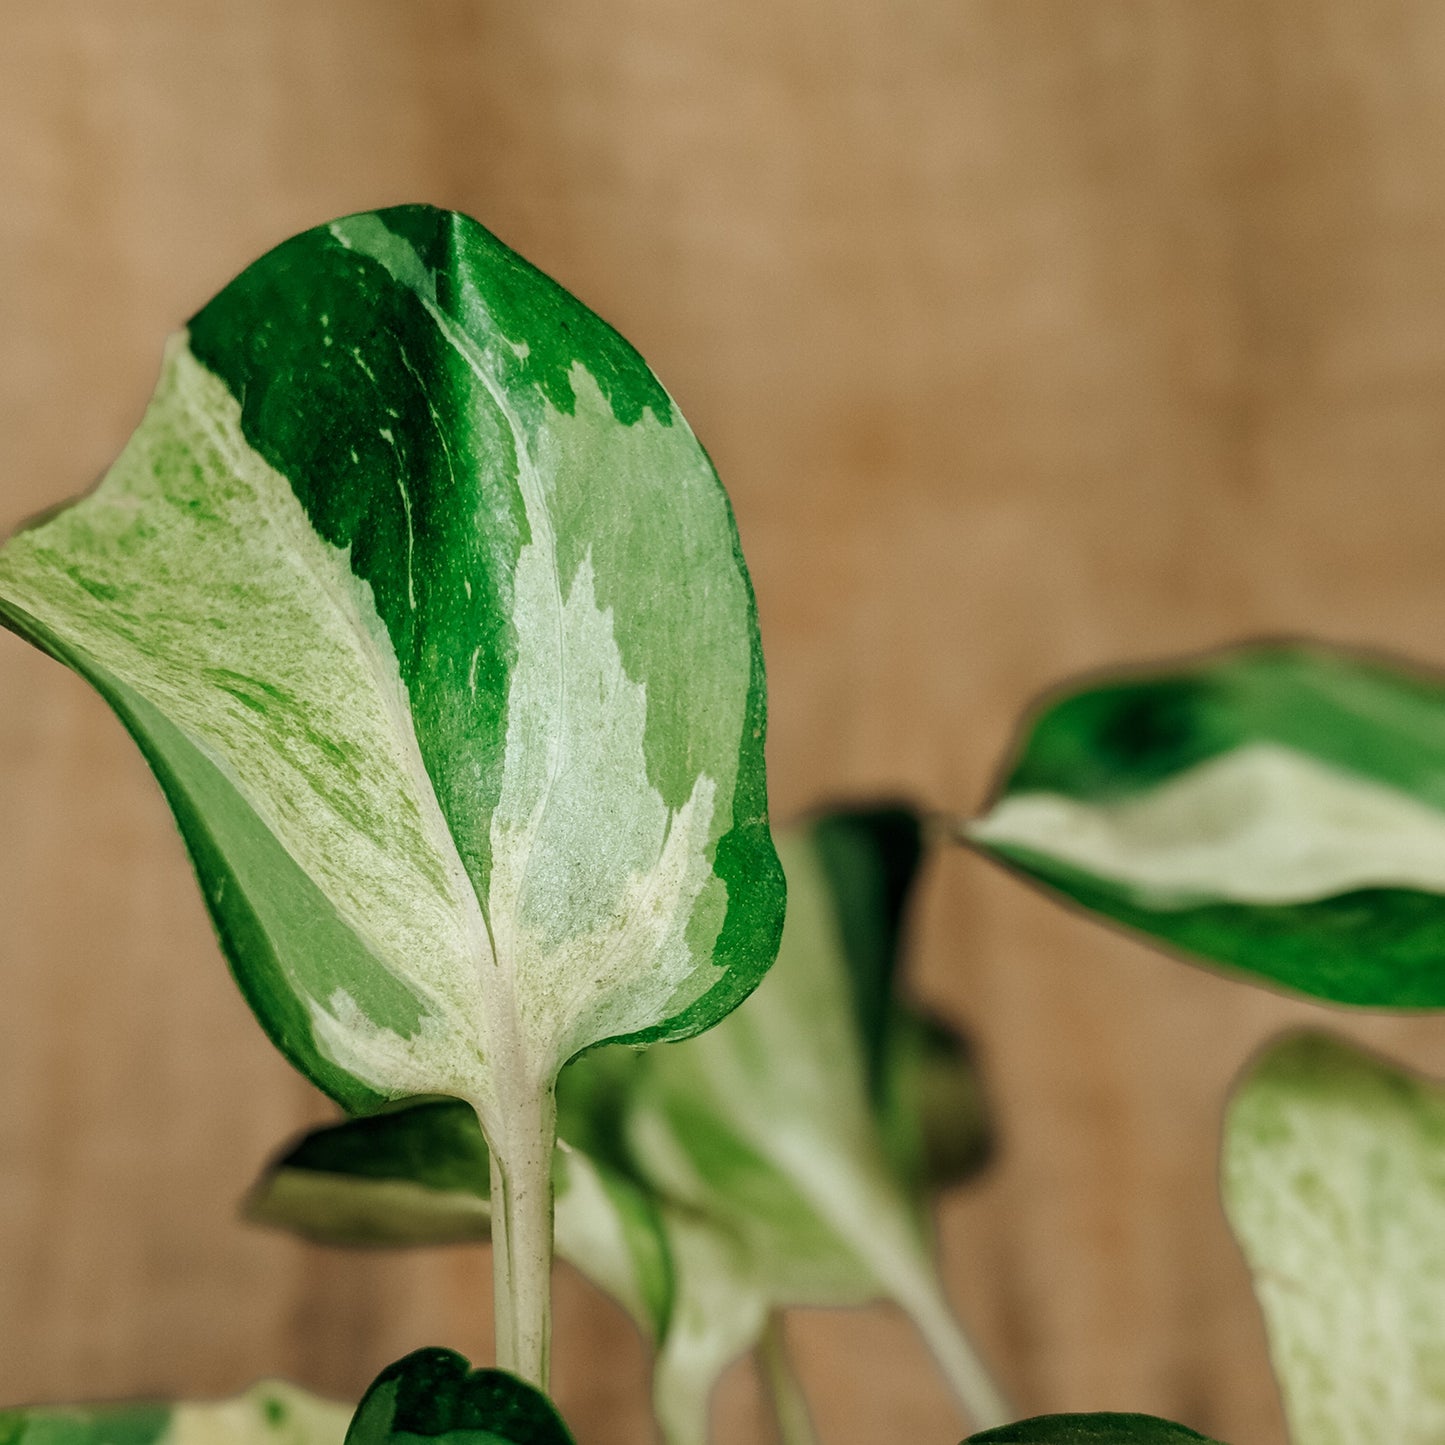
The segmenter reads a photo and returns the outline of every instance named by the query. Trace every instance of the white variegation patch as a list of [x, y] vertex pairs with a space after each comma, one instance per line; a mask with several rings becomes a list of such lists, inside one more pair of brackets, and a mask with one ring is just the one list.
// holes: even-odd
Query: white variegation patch
[[[518, 1014], [528, 1038], [559, 1063], [587, 1044], [655, 1023], [697, 966], [685, 936], [696, 901], [709, 879], [713, 783], [699, 776], [687, 805], [673, 813], [648, 781], [645, 760], [646, 688], [627, 677], [607, 613], [596, 604], [591, 564], [583, 561], [566, 599], [558, 605], [555, 560], [536, 542], [525, 547], [515, 575], [519, 645], [509, 698], [506, 756], [501, 796], [492, 821], [493, 863], [488, 901], [499, 965], [515, 976]], [[549, 736], [537, 738], [537, 718], [550, 719]]]
[[325, 1002], [308, 996], [304, 999], [318, 1046], [329, 1060], [381, 1095], [401, 1098], [443, 1093], [476, 1102], [487, 1100], [491, 1096], [481, 1080], [475, 1013], [462, 1020], [463, 1034], [436, 1014], [422, 1014], [412, 1032], [404, 1035], [370, 1018], [346, 990], [337, 988]]
[[1257, 904], [1305, 903], [1365, 887], [1400, 887], [1445, 894], [1445, 815], [1394, 789], [1278, 744], [1251, 743], [1189, 769], [1146, 792], [1110, 802], [1088, 802], [1050, 792], [1024, 792], [1005, 797], [987, 816], [967, 826], [967, 836], [985, 845], [1026, 849], [1135, 890], [1141, 901], [1154, 908], [1189, 907], [1211, 899]]
[[286, 1229], [318, 1242], [353, 1245], [358, 1243], [431, 1245], [487, 1239], [491, 1215], [489, 1199], [464, 1189], [437, 1190], [407, 1179], [383, 1178], [283, 1167], [270, 1174], [246, 1205], [246, 1217], [251, 1222]]

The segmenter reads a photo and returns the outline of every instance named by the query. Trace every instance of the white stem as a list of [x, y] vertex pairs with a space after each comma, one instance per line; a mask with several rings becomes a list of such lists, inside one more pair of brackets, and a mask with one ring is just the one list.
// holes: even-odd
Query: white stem
[[550, 1086], [509, 1091], [504, 1117], [506, 1126], [490, 1138], [494, 1301], [497, 1364], [545, 1392], [548, 1385], [551, 1320], [550, 1284], [553, 1243], [552, 1157], [555, 1144], [555, 1096]]
[[757, 1346], [757, 1358], [771, 1397], [781, 1445], [818, 1445], [818, 1439], [802, 1389], [789, 1359], [781, 1316], [776, 1310], [769, 1314], [764, 1332]]

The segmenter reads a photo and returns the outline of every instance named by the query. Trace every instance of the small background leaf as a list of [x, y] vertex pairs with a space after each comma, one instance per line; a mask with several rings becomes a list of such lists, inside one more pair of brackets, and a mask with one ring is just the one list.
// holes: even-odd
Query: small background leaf
[[[987, 1420], [1005, 1417], [941, 1294], [930, 1259], [919, 1135], [894, 1129], [889, 1095], [902, 1087], [893, 1056], [902, 1026], [894, 992], [903, 904], [921, 855], [917, 818], [896, 808], [831, 816], [787, 834], [780, 842], [791, 902], [778, 963], [750, 1003], [704, 1036], [642, 1056], [635, 1099], [627, 1114], [627, 1144], [640, 1172], [673, 1209], [705, 1222], [731, 1245], [739, 1304], [724, 1311], [730, 1320], [743, 1316], [742, 1299], [752, 1298], [752, 1316], [764, 1320], [773, 1308], [802, 1304], [844, 1305], [885, 1297], [902, 1306], [920, 1327], [961, 1396]], [[661, 1398], [659, 1415], [685, 1413], [683, 1405]], [[977, 1112], [958, 1122], [976, 1128]]]
[[1266, 981], [1346, 1004], [1420, 1008], [1445, 1007], [1445, 693], [1443, 683], [1387, 661], [1307, 644], [1245, 647], [1114, 681], [1096, 681], [1054, 697], [1026, 724], [1022, 744], [988, 813], [963, 831], [974, 844], [1085, 907], [1202, 958], [1243, 969]]
[[1225, 1208], [1253, 1275], [1294, 1445], [1351, 1445], [1365, 1439], [1420, 1445], [1445, 1437], [1445, 1089], [1323, 1035], [1304, 1035], [1273, 1046], [1239, 1084], [1226, 1118], [1222, 1166]]

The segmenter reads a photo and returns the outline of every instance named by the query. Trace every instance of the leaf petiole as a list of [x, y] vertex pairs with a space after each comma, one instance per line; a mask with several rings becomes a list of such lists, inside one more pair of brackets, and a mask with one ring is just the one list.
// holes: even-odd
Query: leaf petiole
[[490, 1169], [492, 1213], [494, 1308], [497, 1364], [544, 1391], [548, 1388], [551, 1323], [551, 1269], [553, 1249], [552, 1159], [556, 1136], [555, 1088], [550, 1084], [517, 1090], [505, 1111], [506, 1139], [492, 1141]]

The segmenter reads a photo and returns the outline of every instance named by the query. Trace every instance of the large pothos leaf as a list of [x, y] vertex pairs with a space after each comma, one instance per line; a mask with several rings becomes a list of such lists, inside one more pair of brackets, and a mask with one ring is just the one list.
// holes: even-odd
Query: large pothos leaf
[[491, 1145], [499, 1207], [499, 1358], [545, 1381], [554, 1078], [566, 1060], [599, 1041], [678, 1039], [710, 1025], [745, 997], [774, 958], [784, 891], [765, 816], [763, 673], [754, 606], [728, 502], [704, 452], [648, 367], [614, 331], [468, 218], [419, 206], [348, 217], [291, 239], [248, 269], [171, 340], [158, 389], [138, 431], [93, 494], [39, 521], [0, 549], [0, 619], [88, 677], [127, 722], [168, 793], [237, 979], [272, 1038], [317, 1083], [353, 1112], [411, 1096], [455, 1095], [476, 1107]]
[[1099, 1412], [1033, 1417], [973, 1435], [964, 1445], [1218, 1445], [1213, 1440], [1189, 1428], [1161, 1418], [1142, 1414]]
[[127, 1403], [108, 1405], [45, 1406], [0, 1410], [0, 1445], [342, 1445], [352, 1413], [351, 1407], [318, 1398], [282, 1381], [263, 1381], [232, 1399], [216, 1402], [188, 1402], [172, 1404]]
[[1352, 1445], [1365, 1439], [1419, 1445], [1445, 1438], [1445, 1085], [1418, 1078], [1328, 1036], [1304, 1035], [1277, 1044], [1252, 1068], [1235, 1093], [1226, 1118], [1222, 1167], [1225, 1209], [1252, 1271], [1294, 1445]]
[[[689, 1090], [652, 1085], [649, 1057], [694, 1048], [690, 1041], [641, 1054], [625, 1049], [599, 1050], [563, 1070], [559, 1090], [559, 1132], [567, 1144], [556, 1163], [558, 1251], [627, 1308], [659, 1351], [655, 1399], [665, 1434], [676, 1445], [696, 1445], [707, 1438], [707, 1406], [713, 1387], [727, 1365], [775, 1331], [775, 1311], [788, 1304], [854, 1302], [879, 1293], [872, 1274], [817, 1216], [794, 1182], [765, 1153], [739, 1151], [732, 1125], [709, 1116], [699, 1118]], [[865, 1156], [888, 1182], [890, 1205], [902, 1210], [910, 1240], [920, 1238], [928, 1195], [978, 1168], [987, 1152], [988, 1133], [978, 1078], [962, 1040], [946, 1026], [898, 1002], [895, 970], [904, 905], [920, 859], [919, 825], [905, 809], [832, 814], [796, 832], [784, 851], [810, 861], [792, 872], [791, 889], [804, 926], [788, 925], [772, 978], [797, 973], [798, 990], [763, 987], [737, 1013], [779, 1010], [775, 1031], [791, 1053], [830, 1047], [834, 1035], [814, 1040], [812, 1010], [799, 1014], [795, 995], [817, 990], [821, 1012], [847, 1040], [841, 1057], [827, 1062], [845, 1096], [855, 1100]], [[268, 1169], [247, 1207], [252, 1217], [332, 1243], [438, 1243], [487, 1235], [489, 1212], [485, 1145], [473, 1119], [447, 1102], [432, 1102], [315, 1131]], [[652, 1118], [676, 1099], [684, 1111], [662, 1129], [668, 1139], [695, 1127], [722, 1142], [744, 1169], [745, 1196], [729, 1199], [725, 1179], [712, 1191], [671, 1193], [674, 1165], [650, 1173], [650, 1150], [634, 1151], [629, 1138], [639, 1114]], [[806, 926], [820, 912], [833, 926]]]
[[472, 1369], [465, 1358], [449, 1350], [429, 1348], [415, 1351], [382, 1372], [365, 1393], [345, 1438], [345, 1445], [492, 1445], [573, 1445], [572, 1437], [552, 1403], [544, 1394], [509, 1373], [494, 1369]]
[[138, 431], [96, 491], [16, 535], [0, 553], [0, 618], [89, 677], [135, 732], [173, 803], [233, 967], [256, 1012], [294, 1063], [351, 1110], [424, 1093], [465, 1097], [499, 1130], [514, 1079], [550, 1081], [569, 1057], [600, 1040], [679, 1038], [712, 1024], [753, 988], [775, 953], [783, 889], [767, 828], [763, 768], [764, 686], [754, 607], [727, 500], [700, 445], [642, 359], [598, 318], [467, 217], [415, 205], [343, 219], [291, 239], [242, 273], [169, 344], [158, 390]]
[[1034, 715], [990, 811], [964, 830], [973, 843], [1083, 906], [1180, 949], [1306, 993], [1343, 1003], [1410, 1008], [1445, 1008], [1445, 685], [1396, 663], [1308, 644], [1252, 646], [1063, 691]]

